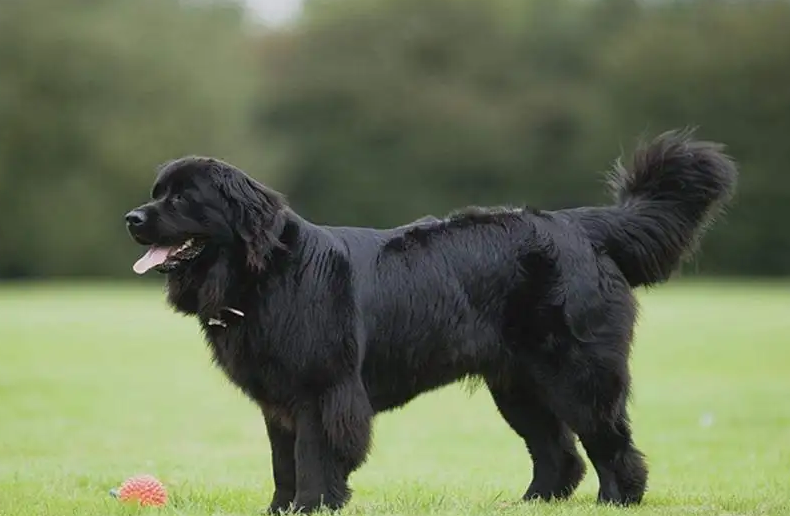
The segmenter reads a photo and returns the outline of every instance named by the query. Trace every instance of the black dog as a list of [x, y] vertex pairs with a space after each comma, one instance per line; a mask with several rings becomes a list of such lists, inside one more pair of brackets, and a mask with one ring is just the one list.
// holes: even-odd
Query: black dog
[[180, 312], [197, 316], [219, 366], [262, 410], [271, 443], [275, 492], [269, 510], [339, 508], [349, 500], [348, 476], [364, 462], [369, 449], [372, 416], [402, 405], [422, 393], [467, 377], [484, 380], [503, 418], [524, 440], [534, 462], [534, 476], [524, 499], [568, 498], [580, 482], [586, 470], [574, 443], [578, 436], [598, 474], [600, 502], [639, 503], [646, 489], [647, 472], [642, 454], [634, 447], [626, 408], [630, 382], [628, 362], [636, 315], [633, 287], [664, 282], [694, 246], [708, 221], [734, 192], [737, 170], [717, 144], [693, 141], [689, 132], [668, 132], [637, 152], [631, 168], [615, 168], [616, 205], [545, 212], [528, 209], [468, 209], [441, 219], [431, 217], [389, 230], [319, 226], [302, 219], [287, 207], [282, 197], [228, 164], [214, 159], [187, 157], [163, 166], [153, 188], [152, 200], [125, 216], [133, 238], [151, 249], [134, 266], [139, 274], [151, 269], [166, 273], [169, 302]]

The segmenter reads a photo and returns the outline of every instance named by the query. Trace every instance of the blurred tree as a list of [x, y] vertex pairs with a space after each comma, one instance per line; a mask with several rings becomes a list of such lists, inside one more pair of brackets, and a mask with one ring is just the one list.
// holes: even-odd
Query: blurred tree
[[590, 72], [587, 54], [595, 43], [594, 30], [585, 23], [585, 11], [571, 2], [556, 0], [519, 3], [466, 0], [387, 0], [376, 2], [348, 0], [313, 4], [302, 27], [265, 45], [266, 90], [263, 123], [269, 141], [276, 141], [291, 151], [282, 165], [292, 201], [315, 219], [334, 223], [395, 224], [430, 210], [441, 212], [465, 203], [532, 202], [551, 205], [572, 204], [590, 195], [569, 195], [556, 187], [557, 171], [565, 172], [564, 180], [579, 183], [578, 191], [585, 192], [599, 180], [580, 167], [575, 151], [586, 138], [583, 121], [597, 111], [584, 84]]
[[188, 7], [176, 0], [103, 0], [66, 2], [59, 0], [5, 0], [0, 20], [0, 276], [125, 274], [137, 252], [124, 230], [123, 213], [147, 197], [156, 165], [179, 155], [192, 153], [220, 155], [253, 169], [257, 161], [250, 131], [250, 99], [254, 92], [251, 53], [240, 10], [227, 2]]
[[529, 204], [548, 208], [605, 202], [602, 172], [622, 150], [630, 150], [639, 138], [676, 126], [697, 125], [701, 137], [725, 141], [744, 172], [735, 206], [711, 233], [695, 266], [702, 272], [737, 274], [790, 274], [790, 234], [778, 226], [783, 214], [790, 214], [790, 180], [784, 176], [784, 137], [790, 129], [790, 6], [786, 0], [649, 2], [638, 0], [312, 0], [297, 25], [256, 35], [232, 2], [184, 2], [177, 0], [79, 0], [6, 0], [0, 13], [0, 277], [61, 275], [125, 274], [138, 251], [125, 235], [121, 215], [147, 196], [155, 164], [187, 152], [225, 157], [287, 192], [295, 208], [317, 222], [382, 226], [398, 224], [428, 212], [438, 214], [466, 204]]
[[548, 208], [605, 201], [600, 172], [623, 150], [630, 150], [638, 139], [677, 126], [701, 126], [698, 136], [724, 141], [741, 164], [743, 175], [737, 204], [723, 223], [717, 224], [695, 266], [703, 272], [790, 274], [790, 234], [777, 227], [781, 212], [790, 214], [790, 185], [783, 175], [784, 137], [790, 127], [790, 3], [781, 0], [757, 2], [644, 2], [637, 0], [490, 0], [338, 0], [309, 3], [306, 17], [296, 29], [264, 40], [263, 59], [266, 80], [262, 101], [261, 134], [284, 153], [278, 163], [294, 205], [310, 217], [325, 223], [394, 225], [427, 212], [440, 213], [463, 204], [526, 203]]
[[790, 5], [787, 1], [731, 2], [698, 1], [667, 5], [652, 9], [650, 15], [628, 24], [600, 57], [601, 90], [612, 110], [611, 127], [600, 131], [602, 146], [612, 148], [615, 135], [644, 133], [687, 124], [700, 126], [699, 135], [727, 143], [729, 153], [740, 162], [742, 173], [736, 201], [731, 211], [706, 238], [702, 258], [708, 273], [790, 274], [790, 234], [780, 226], [780, 219], [790, 216], [790, 177], [783, 171], [787, 161], [786, 135], [790, 134]]

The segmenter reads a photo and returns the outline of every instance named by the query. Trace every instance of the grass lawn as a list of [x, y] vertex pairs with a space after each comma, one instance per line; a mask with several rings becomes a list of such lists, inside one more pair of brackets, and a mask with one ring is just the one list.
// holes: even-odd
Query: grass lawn
[[[635, 381], [632, 413], [636, 439], [651, 464], [650, 488], [642, 507], [626, 509], [599, 507], [594, 502], [597, 483], [592, 467], [576, 495], [566, 503], [506, 504], [519, 498], [530, 479], [531, 465], [522, 443], [500, 418], [485, 390], [472, 395], [453, 387], [421, 397], [402, 410], [376, 419], [374, 449], [368, 463], [351, 478], [356, 494], [345, 513], [353, 515], [703, 515], [790, 514], [790, 290], [787, 285], [676, 283], [642, 295], [642, 312], [633, 361]], [[195, 515], [255, 515], [266, 505], [272, 492], [268, 443], [260, 413], [213, 368], [194, 322], [169, 312], [159, 288], [110, 285], [42, 285], [0, 287], [0, 516], [152, 514]], [[133, 473], [153, 473], [168, 485], [172, 502], [162, 510], [121, 506], [107, 492]]]

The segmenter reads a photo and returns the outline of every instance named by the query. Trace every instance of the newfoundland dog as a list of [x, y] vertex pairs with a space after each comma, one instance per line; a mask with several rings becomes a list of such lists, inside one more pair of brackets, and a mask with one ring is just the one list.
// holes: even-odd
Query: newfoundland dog
[[378, 413], [400, 407], [420, 394], [468, 377], [485, 383], [503, 419], [524, 441], [534, 463], [533, 478], [523, 498], [547, 500], [569, 498], [586, 471], [574, 441], [577, 436], [599, 477], [598, 501], [624, 505], [640, 502], [646, 489], [647, 471], [642, 453], [634, 446], [627, 409], [630, 382], [629, 357], [637, 310], [633, 288], [665, 282], [693, 248], [712, 217], [734, 193], [737, 169], [718, 144], [694, 140], [690, 131], [670, 131], [637, 150], [629, 167], [617, 165], [612, 174], [615, 202], [609, 206], [544, 211], [528, 208], [468, 208], [442, 218], [428, 217], [392, 229], [322, 226], [306, 220], [289, 208], [283, 197], [226, 162], [205, 157], [185, 157], [168, 163], [159, 171], [150, 200], [124, 217], [133, 239], [149, 249], [132, 267], [139, 275], [151, 270], [165, 274], [168, 301], [178, 312], [196, 316], [219, 367], [262, 411], [270, 441], [275, 489], [269, 511], [339, 509], [350, 499], [349, 475], [364, 463], [371, 444], [371, 420]]

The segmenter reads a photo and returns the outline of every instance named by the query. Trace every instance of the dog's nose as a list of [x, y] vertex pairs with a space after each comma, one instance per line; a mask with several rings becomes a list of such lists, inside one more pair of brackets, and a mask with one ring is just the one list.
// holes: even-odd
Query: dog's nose
[[146, 216], [145, 213], [139, 210], [134, 210], [126, 214], [125, 219], [129, 226], [140, 226], [144, 224], [146, 220]]

